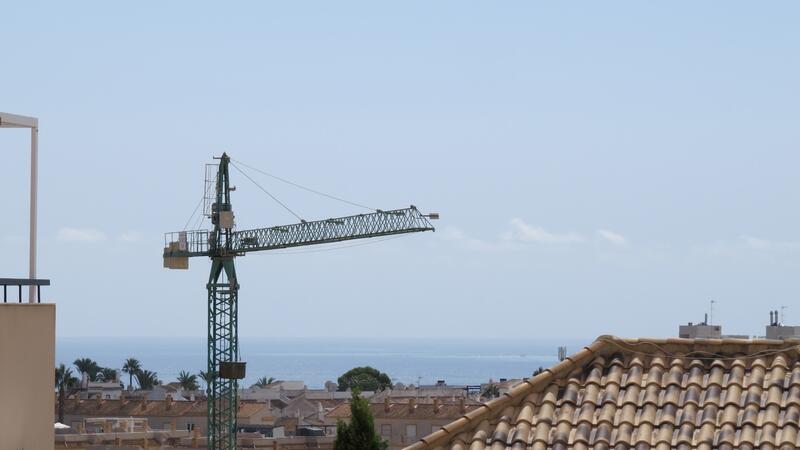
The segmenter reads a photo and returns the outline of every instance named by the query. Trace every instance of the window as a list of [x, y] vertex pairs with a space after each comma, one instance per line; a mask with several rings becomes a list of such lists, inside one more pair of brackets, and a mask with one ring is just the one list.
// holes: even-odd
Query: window
[[195, 424], [193, 423], [187, 423], [186, 427], [188, 431], [193, 431], [195, 428]]
[[392, 433], [392, 428], [391, 424], [382, 424], [381, 427], [381, 436], [386, 437], [390, 437]]
[[406, 425], [406, 436], [410, 438], [415, 438], [417, 435], [417, 428], [416, 424], [410, 424]]

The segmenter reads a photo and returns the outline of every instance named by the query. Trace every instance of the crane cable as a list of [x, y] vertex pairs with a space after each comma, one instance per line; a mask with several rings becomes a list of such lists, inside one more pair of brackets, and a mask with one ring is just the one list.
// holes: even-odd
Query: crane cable
[[[305, 222], [305, 220], [258, 183], [243, 170], [239, 165], [298, 188], [335, 200], [354, 206], [372, 211], [377, 211], [377, 209], [373, 208], [316, 190], [285, 179], [269, 173], [235, 159], [231, 158], [230, 165], [232, 166], [272, 199], [302, 222]], [[380, 243], [408, 236], [404, 235], [399, 235], [386, 237], [382, 239], [377, 239], [367, 242], [337, 246], [319, 249], [312, 249], [295, 251], [273, 252], [263, 253], [260, 255], [286, 255], [306, 253], [315, 253], [332, 251]]]
[[261, 190], [295, 217], [302, 222], [305, 222], [305, 220], [277, 198], [254, 180], [242, 169], [235, 163], [231, 160], [230, 165], [232, 166], [254, 184]]
[[[204, 192], [204, 194], [194, 209], [191, 215], [184, 226], [182, 231], [186, 231], [188, 227], [204, 200], [207, 196], [212, 183], [208, 183]], [[195, 230], [201, 224], [195, 222]], [[201, 212], [201, 218], [203, 215]]]
[[200, 230], [200, 227], [204, 224], [207, 217], [205, 214], [200, 214], [192, 229], [193, 230]]
[[354, 206], [372, 211], [376, 211], [377, 209], [332, 195], [307, 187], [256, 168], [238, 160], [231, 158], [231, 161], [267, 176], [282, 182], [307, 191], [312, 193], [345, 203]]

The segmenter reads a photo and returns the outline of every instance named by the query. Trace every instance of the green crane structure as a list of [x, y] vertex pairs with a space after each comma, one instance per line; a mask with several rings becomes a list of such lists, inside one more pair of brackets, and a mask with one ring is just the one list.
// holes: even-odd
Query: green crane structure
[[282, 249], [350, 240], [435, 230], [428, 219], [438, 219], [438, 214], [423, 215], [413, 206], [404, 209], [390, 210], [315, 221], [303, 221], [291, 225], [245, 230], [235, 230], [230, 194], [235, 188], [230, 185], [229, 167], [230, 159], [224, 152], [215, 168], [217, 174], [207, 181], [206, 196], [214, 186], [214, 193], [209, 202], [209, 214], [214, 230], [196, 230], [167, 233], [164, 252], [164, 267], [172, 269], [188, 269], [188, 257], [209, 257], [212, 263], [207, 285], [208, 299], [208, 347], [207, 368], [210, 379], [208, 386], [208, 450], [236, 450], [236, 441], [238, 401], [237, 396], [238, 380], [245, 377], [245, 362], [240, 361], [238, 342], [238, 298], [239, 284], [234, 265], [235, 258], [249, 252]]

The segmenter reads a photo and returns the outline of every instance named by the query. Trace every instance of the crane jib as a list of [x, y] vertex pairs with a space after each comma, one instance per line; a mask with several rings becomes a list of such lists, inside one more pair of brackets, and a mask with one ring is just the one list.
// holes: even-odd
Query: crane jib
[[364, 214], [264, 228], [234, 231], [227, 246], [216, 250], [212, 246], [211, 232], [204, 230], [196, 230], [184, 232], [169, 233], [164, 254], [165, 258], [183, 258], [201, 256], [211, 256], [215, 253], [224, 254], [242, 254], [247, 252], [273, 250], [310, 245], [331, 243], [350, 240], [435, 230], [430, 221], [415, 208], [411, 207], [403, 209], [380, 211], [374, 213]]

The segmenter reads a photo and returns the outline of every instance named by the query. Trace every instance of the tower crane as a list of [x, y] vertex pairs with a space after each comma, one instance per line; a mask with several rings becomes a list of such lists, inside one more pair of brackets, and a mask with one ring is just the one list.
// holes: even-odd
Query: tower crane
[[[208, 257], [212, 261], [207, 285], [208, 315], [208, 353], [207, 360], [208, 388], [208, 450], [236, 450], [238, 398], [238, 380], [245, 378], [245, 362], [240, 360], [238, 340], [238, 294], [240, 285], [235, 270], [235, 258], [251, 252], [282, 249], [352, 240], [435, 230], [428, 219], [438, 219], [438, 214], [421, 214], [414, 205], [403, 209], [387, 210], [315, 221], [304, 221], [290, 225], [244, 230], [236, 230], [230, 193], [236, 189], [230, 183], [229, 167], [232, 159], [224, 152], [216, 165], [209, 165], [217, 171], [212, 177], [206, 176], [206, 193], [213, 230], [195, 230], [166, 233], [164, 254], [164, 267], [171, 269], [188, 269], [188, 260], [192, 257]], [[213, 198], [208, 194], [214, 187]]]

